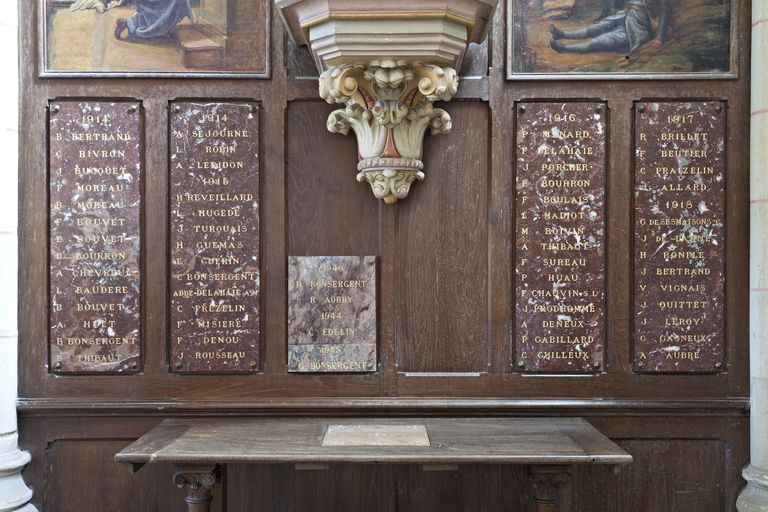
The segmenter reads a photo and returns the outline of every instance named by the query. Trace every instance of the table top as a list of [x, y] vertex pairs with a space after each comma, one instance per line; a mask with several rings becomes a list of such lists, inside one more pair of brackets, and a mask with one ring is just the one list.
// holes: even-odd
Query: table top
[[398, 464], [537, 464], [624, 464], [632, 461], [632, 457], [582, 418], [401, 418], [397, 419], [353, 418], [229, 418], [225, 419], [167, 419], [116, 455], [116, 461], [138, 467], [148, 463], [170, 462], [179, 465], [199, 465], [229, 463], [375, 463]]

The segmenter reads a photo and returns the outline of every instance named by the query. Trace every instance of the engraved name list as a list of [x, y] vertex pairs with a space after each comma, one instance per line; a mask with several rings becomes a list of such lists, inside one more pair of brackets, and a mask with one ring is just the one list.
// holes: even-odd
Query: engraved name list
[[516, 217], [515, 267], [516, 271], [516, 333], [517, 369], [526, 372], [592, 372], [601, 370], [604, 343], [605, 259], [604, 247], [605, 225], [604, 213], [606, 116], [604, 103], [530, 103], [517, 104]]
[[288, 299], [288, 369], [292, 372], [370, 372], [376, 370], [377, 313], [376, 308], [376, 258], [372, 256], [334, 256], [300, 257], [293, 256], [288, 259], [289, 282]]
[[648, 372], [689, 372], [718, 371], [724, 369], [724, 269], [725, 137], [725, 103], [716, 102], [645, 102], [636, 104], [635, 130], [634, 279], [634, 370]]
[[177, 102], [171, 106], [170, 210], [171, 303], [170, 314], [172, 370], [182, 372], [251, 372], [259, 370], [260, 316], [258, 107], [244, 103], [201, 103]]
[[141, 282], [140, 278], [142, 161], [140, 104], [132, 102], [57, 101], [50, 104], [49, 145], [49, 178], [50, 272], [49, 315], [51, 368], [57, 372], [139, 372], [141, 361]]

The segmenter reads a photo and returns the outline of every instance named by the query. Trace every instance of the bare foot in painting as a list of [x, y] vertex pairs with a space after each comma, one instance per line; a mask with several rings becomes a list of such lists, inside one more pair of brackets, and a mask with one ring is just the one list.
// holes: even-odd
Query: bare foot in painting
[[662, 44], [662, 40], [659, 38], [654, 38], [650, 43], [650, 47], [654, 49], [658, 49], [661, 48]]
[[118, 19], [117, 19], [115, 28], [114, 35], [116, 39], [120, 40], [122, 36], [122, 34], [127, 28], [127, 20], [124, 18], [120, 18]]
[[100, 3], [95, 6], [95, 9], [98, 14], [103, 14], [105, 11], [105, 5]]

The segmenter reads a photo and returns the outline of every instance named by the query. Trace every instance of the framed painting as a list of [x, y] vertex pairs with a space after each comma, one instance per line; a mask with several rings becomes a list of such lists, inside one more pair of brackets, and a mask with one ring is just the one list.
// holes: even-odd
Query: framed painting
[[269, 78], [270, 0], [39, 0], [40, 77], [182, 77]]
[[614, 79], [725, 79], [737, 77], [737, 19], [734, 0], [507, 0], [507, 79], [514, 80]]

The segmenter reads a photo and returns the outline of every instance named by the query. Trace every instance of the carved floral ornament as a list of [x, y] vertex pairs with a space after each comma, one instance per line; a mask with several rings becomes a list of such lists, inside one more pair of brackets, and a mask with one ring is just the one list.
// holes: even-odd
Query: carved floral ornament
[[459, 82], [457, 72], [469, 42], [483, 42], [498, 0], [389, 0], [384, 3], [376, 0], [274, 0], [294, 42], [309, 45], [321, 73], [319, 84], [319, 95], [329, 103], [344, 106], [328, 115], [327, 127], [330, 132], [347, 135], [351, 128], [357, 139], [359, 160], [357, 181], [369, 183], [375, 196], [390, 205], [407, 196], [414, 181], [424, 179], [423, 140], [428, 130], [433, 135], [448, 133], [452, 128], [451, 116], [445, 110], [433, 107], [436, 101], [449, 102], [457, 92]]
[[333, 67], [323, 72], [320, 78], [320, 96], [329, 103], [342, 104], [346, 107], [332, 112], [326, 122], [329, 132], [347, 135], [351, 127], [357, 137], [359, 158], [357, 181], [369, 183], [375, 196], [390, 204], [407, 196], [414, 181], [424, 179], [422, 156], [423, 137], [428, 129], [433, 135], [450, 132], [452, 125], [450, 116], [446, 111], [433, 106], [434, 101], [449, 101], [457, 93], [458, 79], [455, 69], [430, 64], [410, 63], [405, 61], [381, 60], [368, 63]]

